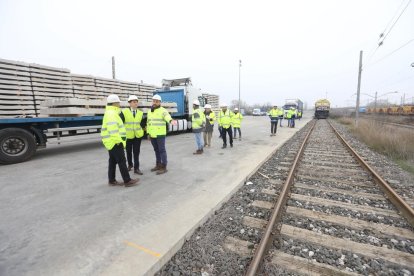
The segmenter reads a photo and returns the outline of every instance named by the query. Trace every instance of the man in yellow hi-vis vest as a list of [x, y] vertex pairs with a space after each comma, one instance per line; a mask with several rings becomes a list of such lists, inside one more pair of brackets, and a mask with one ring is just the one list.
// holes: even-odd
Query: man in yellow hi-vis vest
[[160, 95], [157, 94], [152, 97], [153, 102], [151, 108], [147, 114], [147, 127], [148, 139], [150, 139], [155, 152], [156, 159], [156, 163], [155, 167], [151, 169], [152, 172], [156, 172], [157, 175], [163, 174], [167, 172], [167, 154], [165, 146], [165, 142], [167, 131], [167, 123], [177, 124], [176, 120], [173, 120], [168, 112], [165, 108], [161, 107], [161, 102], [162, 100]]
[[[135, 174], [143, 175], [140, 169], [139, 157], [140, 153], [141, 141], [144, 134], [143, 126], [141, 125], [143, 116], [143, 112], [138, 109], [138, 99], [136, 95], [131, 95], [128, 99], [129, 106], [131, 107], [123, 109], [120, 115], [126, 129], [126, 147], [128, 166], [129, 172], [133, 167]], [[133, 156], [134, 161], [135, 162], [131, 161]]]
[[276, 135], [278, 122], [279, 116], [279, 108], [278, 110], [277, 105], [273, 105], [273, 107], [269, 112], [269, 117], [271, 121], [271, 132], [270, 136], [274, 136]]
[[234, 108], [234, 115], [232, 119], [232, 124], [234, 131], [233, 139], [237, 139], [237, 130], [239, 134], [239, 139], [240, 141], [242, 137], [241, 132], [241, 122], [243, 119], [243, 115], [240, 113], [238, 107]]
[[227, 104], [222, 104], [221, 107], [222, 109], [219, 113], [218, 118], [218, 122], [219, 126], [221, 129], [221, 136], [223, 140], [223, 144], [222, 149], [226, 148], [227, 146], [227, 141], [226, 137], [228, 133], [230, 143], [230, 147], [233, 147], [233, 138], [232, 128], [231, 124], [234, 113], [227, 109]]
[[206, 122], [206, 118], [205, 115], [200, 108], [200, 104], [199, 100], [194, 100], [193, 103], [192, 125], [192, 130], [195, 136], [196, 143], [197, 147], [197, 149], [193, 154], [197, 155], [203, 153], [203, 149], [204, 145], [202, 137], [202, 133], [205, 127]]
[[[103, 144], [109, 153], [108, 176], [110, 186], [125, 185], [125, 187], [129, 187], [137, 185], [138, 179], [131, 179], [126, 164], [124, 149], [126, 145], [126, 131], [122, 121], [119, 115], [120, 111], [120, 98], [116, 95], [112, 94], [107, 97], [107, 104], [105, 113], [103, 118], [103, 122], [101, 130], [101, 136]], [[115, 178], [116, 172], [116, 165], [117, 163], [123, 179], [124, 184], [117, 182]]]

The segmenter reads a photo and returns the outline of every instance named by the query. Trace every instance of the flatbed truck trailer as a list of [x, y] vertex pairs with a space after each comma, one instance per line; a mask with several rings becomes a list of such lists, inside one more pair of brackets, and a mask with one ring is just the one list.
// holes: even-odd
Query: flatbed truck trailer
[[103, 116], [84, 116], [82, 117], [46, 117], [24, 118], [0, 118], [0, 164], [12, 164], [26, 161], [34, 155], [37, 149], [45, 148], [49, 138], [55, 138], [59, 139], [62, 137], [82, 135], [96, 133], [100, 133]]

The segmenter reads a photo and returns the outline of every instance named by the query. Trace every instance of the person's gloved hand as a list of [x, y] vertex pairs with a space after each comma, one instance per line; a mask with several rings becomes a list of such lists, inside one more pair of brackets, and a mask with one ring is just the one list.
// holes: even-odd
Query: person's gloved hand
[[126, 141], [126, 137], [121, 137], [123, 141]]

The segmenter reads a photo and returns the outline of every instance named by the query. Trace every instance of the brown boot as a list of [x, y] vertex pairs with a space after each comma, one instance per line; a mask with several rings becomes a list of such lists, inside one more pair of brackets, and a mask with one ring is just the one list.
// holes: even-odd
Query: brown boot
[[110, 186], [123, 186], [123, 183], [119, 182], [115, 180], [113, 181], [109, 181], [108, 184]]
[[159, 163], [157, 163], [155, 167], [151, 169], [151, 172], [157, 171], [161, 169], [161, 164]]
[[131, 179], [131, 180], [125, 183], [124, 182], [125, 187], [130, 187], [138, 185], [138, 183], [139, 179]]
[[166, 169], [166, 165], [161, 165], [161, 167], [157, 172], [156, 174], [158, 175], [166, 173], [168, 170]]
[[200, 150], [195, 150], [197, 151], [193, 152], [193, 155], [198, 155], [202, 153], [202, 151]]

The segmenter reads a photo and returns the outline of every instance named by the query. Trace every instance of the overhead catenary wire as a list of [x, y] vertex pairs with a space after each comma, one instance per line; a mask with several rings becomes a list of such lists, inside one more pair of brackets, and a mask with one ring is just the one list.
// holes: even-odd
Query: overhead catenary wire
[[[408, 0], [407, 4], [406, 5], [401, 11], [397, 18], [394, 20], [401, 8], [402, 7], [405, 0], [403, 0], [395, 13], [392, 17], [388, 24], [386, 26], [384, 30], [379, 36], [378, 42], [376, 46], [368, 58], [368, 63], [370, 62], [377, 51], [379, 47], [383, 45], [384, 41], [399, 20], [402, 15], [405, 11], [411, 2], [411, 0]], [[394, 23], [389, 28], [390, 24], [394, 21]], [[387, 30], [388, 28], [388, 32]]]
[[[381, 38], [378, 44], [378, 46], [381, 46], [386, 38], [391, 32], [394, 27], [399, 20], [402, 15], [408, 7], [410, 5], [411, 1], [412, 0], [408, 0], [407, 4], [401, 12], [397, 19], [395, 21], [391, 26], [386, 34], [381, 33], [380, 37]], [[381, 35], [382, 35], [384, 36], [381, 37]]]
[[414, 41], [414, 38], [411, 39], [396, 49], [382, 57], [374, 62], [368, 65], [370, 66], [374, 65], [385, 59], [401, 49]]

